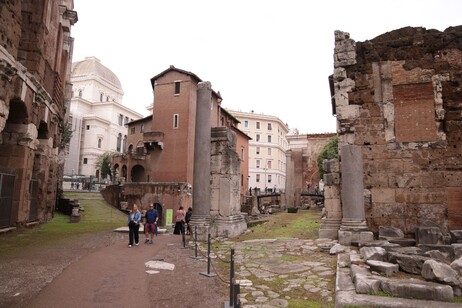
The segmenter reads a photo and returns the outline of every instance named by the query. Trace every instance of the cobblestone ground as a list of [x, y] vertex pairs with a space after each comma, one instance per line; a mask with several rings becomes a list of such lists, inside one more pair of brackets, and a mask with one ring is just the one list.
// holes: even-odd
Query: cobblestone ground
[[[213, 245], [217, 248], [212, 250], [213, 263], [223, 262], [230, 259], [230, 250], [232, 246], [235, 250], [235, 276], [241, 287], [240, 300], [242, 307], [247, 308], [262, 307], [266, 308], [275, 307], [334, 307], [336, 256], [332, 256], [327, 252], [321, 252], [319, 247], [326, 242], [322, 240], [304, 240], [292, 238], [275, 238], [273, 239], [257, 239], [240, 242], [222, 241]], [[227, 277], [222, 270], [224, 278], [229, 280], [229, 266]]]

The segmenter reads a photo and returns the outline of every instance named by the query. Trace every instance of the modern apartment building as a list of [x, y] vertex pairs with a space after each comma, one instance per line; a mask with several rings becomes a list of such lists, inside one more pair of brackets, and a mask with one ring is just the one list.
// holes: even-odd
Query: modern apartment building
[[286, 136], [289, 130], [287, 125], [282, 120], [275, 116], [259, 114], [252, 112], [248, 113], [239, 111], [227, 110], [240, 121], [238, 128], [250, 137], [249, 146], [249, 185], [248, 189], [258, 189], [262, 192], [270, 192], [274, 191], [285, 190], [286, 164], [286, 151], [288, 148], [288, 142]]
[[77, 175], [100, 177], [100, 172], [96, 165], [99, 156], [107, 152], [117, 152], [122, 153], [126, 152], [128, 134], [126, 125], [130, 122], [142, 118], [142, 115], [122, 104], [123, 92], [121, 84], [118, 78], [111, 70], [106, 67], [96, 57], [88, 57], [83, 60], [72, 64], [71, 82], [73, 86], [69, 120], [73, 132], [69, 147], [69, 154], [65, 163], [64, 174], [68, 176]]

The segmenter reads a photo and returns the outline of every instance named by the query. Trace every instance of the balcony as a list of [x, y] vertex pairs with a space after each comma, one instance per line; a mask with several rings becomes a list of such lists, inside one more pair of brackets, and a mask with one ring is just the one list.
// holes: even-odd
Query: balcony
[[146, 143], [157, 143], [162, 142], [164, 137], [164, 133], [162, 132], [144, 132], [143, 135], [143, 142]]
[[157, 146], [161, 148], [159, 149], [163, 149], [163, 143], [164, 133], [162, 132], [144, 132], [143, 135], [143, 141], [144, 145], [148, 152], [151, 152]]

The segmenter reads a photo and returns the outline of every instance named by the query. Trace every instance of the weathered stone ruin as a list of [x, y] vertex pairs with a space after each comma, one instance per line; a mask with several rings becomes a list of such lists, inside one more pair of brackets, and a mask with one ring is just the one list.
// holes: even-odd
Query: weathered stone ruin
[[347, 33], [339, 31], [335, 32], [335, 68], [333, 78], [335, 107], [338, 125], [339, 149], [347, 145], [359, 147], [362, 158], [364, 194], [371, 197], [365, 199], [365, 218], [371, 231], [377, 232], [379, 226], [392, 226], [400, 228], [407, 234], [414, 234], [416, 227], [426, 220], [430, 220], [445, 230], [462, 228], [462, 151], [461, 109], [462, 105], [462, 26], [448, 28], [444, 32], [408, 27], [389, 32], [365, 42], [355, 42]]
[[52, 218], [62, 185], [63, 168], [66, 146], [67, 105], [71, 95], [71, 86], [68, 82], [70, 75], [70, 65], [72, 61], [73, 39], [70, 34], [71, 28], [77, 20], [77, 14], [73, 9], [73, 1], [25, 1], [1, 1], [0, 8], [0, 201], [0, 227], [2, 231], [21, 226], [26, 226], [48, 221]]
[[[351, 286], [358, 295], [385, 292], [394, 296], [448, 301], [453, 297], [462, 295], [460, 263], [461, 257], [460, 231], [462, 227], [462, 112], [462, 26], [448, 28], [443, 32], [431, 29], [407, 27], [389, 32], [364, 42], [355, 42], [347, 32], [335, 31], [334, 75], [330, 79], [339, 140], [340, 166], [339, 182], [328, 174], [325, 182], [327, 191], [332, 190], [339, 184], [341, 199], [341, 221], [339, 225], [338, 206], [327, 208], [327, 217], [321, 227], [320, 234], [332, 235], [337, 227], [339, 243], [360, 245], [359, 254], [349, 253], [344, 263], [339, 257], [339, 279], [352, 279]], [[398, 269], [409, 275], [417, 275], [416, 280], [396, 282], [389, 279]], [[368, 232], [374, 232], [375, 242], [368, 238]], [[339, 288], [338, 298], [346, 289]]]

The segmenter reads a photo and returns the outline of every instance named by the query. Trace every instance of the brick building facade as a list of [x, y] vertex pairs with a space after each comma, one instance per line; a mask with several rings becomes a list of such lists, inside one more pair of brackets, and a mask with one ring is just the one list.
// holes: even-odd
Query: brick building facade
[[43, 222], [51, 218], [60, 189], [63, 170], [63, 146], [62, 139], [71, 90], [69, 80], [72, 57], [73, 39], [70, 35], [71, 27], [77, 20], [77, 15], [73, 8], [73, 0], [11, 1], [0, 0], [0, 157], [0, 227], [18, 226], [30, 223]]
[[323, 134], [309, 134], [287, 135], [287, 140], [289, 144], [291, 162], [294, 164], [293, 184], [294, 188], [293, 189], [300, 192], [305, 191], [313, 192], [318, 184], [319, 186], [320, 177], [317, 162], [317, 158], [325, 146], [336, 134], [332, 133], [325, 133]]
[[[179, 205], [187, 206], [191, 204], [191, 189], [194, 185], [193, 176], [197, 94], [198, 84], [202, 80], [193, 73], [170, 66], [169, 68], [155, 76], [151, 79], [154, 95], [154, 102], [151, 116], [128, 123], [127, 154], [115, 156], [112, 161], [113, 174], [116, 174], [119, 182], [138, 183], [144, 183], [138, 187], [143, 190], [145, 186], [147, 194], [151, 197], [143, 199], [135, 196], [127, 196], [131, 203], [137, 203], [143, 208], [147, 207], [149, 203], [154, 202], [168, 209], [178, 209]], [[224, 127], [235, 137], [231, 143], [241, 163], [240, 169], [238, 174], [240, 195], [244, 196], [247, 191], [248, 171], [246, 164], [249, 137], [237, 128], [238, 120], [227, 111], [221, 107], [222, 98], [219, 92], [212, 91], [211, 112], [210, 120], [211, 128]], [[163, 189], [152, 188], [155, 184]], [[163, 202], [167, 199], [175, 203]]]
[[339, 148], [350, 146], [358, 147], [362, 156], [362, 167], [363, 173], [365, 218], [370, 229], [375, 232], [380, 225], [397, 227], [409, 234], [414, 232], [415, 228], [426, 221], [431, 221], [444, 229], [462, 229], [462, 89], [462, 26], [448, 28], [443, 32], [431, 29], [407, 27], [389, 32], [364, 42], [356, 42], [345, 32], [335, 31], [335, 69], [331, 84], [339, 138]]

